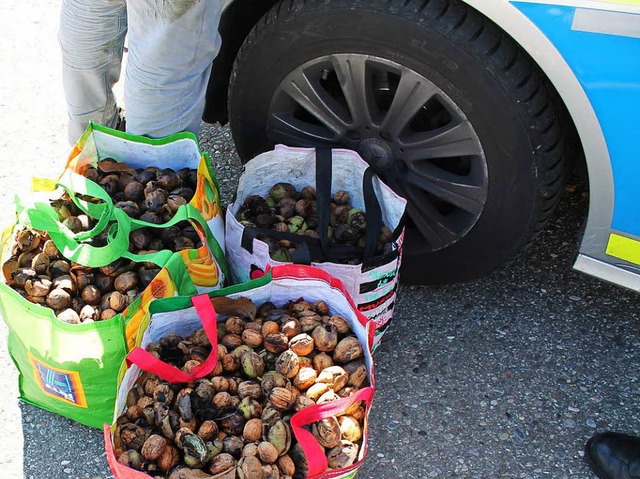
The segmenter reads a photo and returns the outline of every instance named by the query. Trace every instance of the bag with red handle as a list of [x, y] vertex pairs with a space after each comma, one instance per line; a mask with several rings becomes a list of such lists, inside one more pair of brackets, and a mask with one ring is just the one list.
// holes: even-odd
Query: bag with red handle
[[243, 284], [193, 297], [180, 296], [153, 301], [144, 334], [123, 365], [113, 425], [104, 427], [107, 461], [117, 479], [167, 478], [172, 479], [299, 479], [352, 478], [367, 456], [368, 418], [375, 388], [372, 349], [376, 323], [366, 318], [357, 308], [341, 282], [318, 268], [296, 265], [270, 267], [265, 276]]

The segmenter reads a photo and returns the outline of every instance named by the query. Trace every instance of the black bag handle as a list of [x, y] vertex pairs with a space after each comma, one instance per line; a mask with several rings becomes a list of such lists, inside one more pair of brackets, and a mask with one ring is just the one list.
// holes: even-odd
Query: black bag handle
[[381, 207], [373, 186], [373, 179], [375, 174], [371, 168], [366, 169], [363, 176], [363, 197], [365, 205], [365, 218], [367, 225], [364, 248], [331, 243], [328, 237], [328, 229], [330, 224], [332, 173], [333, 168], [332, 149], [327, 147], [318, 147], [316, 151], [316, 195], [319, 239], [307, 236], [284, 232], [277, 232], [271, 229], [254, 227], [244, 227], [240, 245], [251, 254], [253, 253], [253, 241], [259, 234], [276, 239], [285, 239], [301, 245], [292, 256], [292, 261], [297, 264], [311, 264], [311, 262], [324, 262], [328, 261], [336, 263], [344, 259], [361, 258], [361, 262], [367, 261], [374, 256], [383, 224]]
[[325, 259], [336, 263], [336, 257], [332, 254], [330, 242], [328, 236], [328, 229], [330, 221], [330, 211], [332, 175], [332, 149], [325, 147], [316, 148], [315, 161], [316, 159], [316, 195], [318, 222], [318, 232], [320, 236], [320, 242]]
[[[302, 250], [301, 255], [296, 260], [296, 254], [292, 255], [292, 261], [297, 264], [309, 264], [312, 262], [323, 262], [325, 257], [319, 239], [307, 236], [284, 232], [278, 232], [271, 229], [255, 227], [244, 227], [241, 240], [241, 247], [246, 250], [249, 254], [253, 254], [253, 240], [261, 235], [276, 239], [286, 239], [302, 246], [297, 250]], [[345, 245], [334, 245], [333, 252], [337, 259], [348, 259], [362, 255], [363, 249], [358, 247]]]
[[365, 215], [367, 226], [363, 259], [365, 261], [373, 257], [379, 240], [381, 231], [383, 224], [381, 207], [373, 186], [373, 179], [375, 175], [370, 167], [365, 170], [363, 177], [363, 194], [365, 205]]
[[[318, 229], [324, 254], [329, 261], [335, 262], [335, 256], [332, 251], [339, 245], [331, 244], [328, 238], [328, 231], [330, 211], [332, 176], [332, 151], [329, 147], [316, 148], [316, 196], [318, 216]], [[383, 224], [381, 207], [373, 186], [374, 171], [369, 167], [364, 172], [362, 185], [365, 208], [365, 217], [367, 224], [367, 228], [363, 253], [358, 255], [364, 262], [374, 256]]]

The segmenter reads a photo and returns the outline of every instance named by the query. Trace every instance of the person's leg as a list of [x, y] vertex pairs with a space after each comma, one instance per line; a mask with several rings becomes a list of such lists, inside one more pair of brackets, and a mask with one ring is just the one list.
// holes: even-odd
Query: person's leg
[[190, 131], [198, 135], [205, 101], [205, 95], [212, 62], [219, 50], [221, 43], [218, 28], [223, 2], [219, 0], [135, 0], [128, 3], [128, 56], [125, 77], [125, 97], [127, 132], [152, 137], [160, 137], [183, 131]]
[[125, 0], [63, 0], [59, 33], [59, 39], [62, 51], [62, 79], [69, 113], [68, 134], [70, 144], [76, 142], [91, 121], [115, 128], [118, 118], [118, 110], [111, 87], [119, 80], [127, 24]]

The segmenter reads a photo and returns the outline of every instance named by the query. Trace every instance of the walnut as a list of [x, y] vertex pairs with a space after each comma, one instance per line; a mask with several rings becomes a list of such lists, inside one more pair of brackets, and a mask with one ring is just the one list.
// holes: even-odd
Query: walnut
[[329, 387], [335, 391], [338, 391], [343, 388], [346, 384], [348, 380], [349, 376], [347, 372], [340, 366], [330, 366], [332, 367], [326, 368], [319, 373], [317, 379], [317, 383], [325, 383], [329, 385]]
[[283, 411], [289, 410], [294, 404], [296, 399], [291, 391], [285, 388], [279, 387], [274, 387], [269, 394], [269, 400], [273, 405], [277, 409]]
[[332, 448], [340, 445], [341, 435], [340, 425], [336, 417], [330, 417], [314, 423], [312, 427], [312, 432], [314, 436], [323, 447], [328, 448]]
[[166, 439], [160, 435], [154, 434], [149, 437], [144, 443], [141, 450], [142, 455], [146, 460], [153, 461], [157, 460], [164, 452], [164, 450], [167, 445]]
[[306, 333], [302, 333], [295, 336], [290, 339], [289, 344], [289, 348], [293, 351], [299, 356], [306, 356], [312, 353], [315, 346], [313, 338]]
[[297, 388], [301, 390], [305, 390], [311, 387], [315, 383], [317, 376], [315, 369], [308, 367], [301, 368], [293, 379], [293, 383]]
[[263, 335], [259, 332], [253, 329], [245, 329], [242, 333], [241, 337], [245, 344], [253, 348], [257, 348], [261, 346], [263, 341]]
[[237, 473], [238, 472], [239, 479], [262, 479], [262, 465], [257, 457], [253, 456], [248, 456], [240, 459], [238, 463]]
[[295, 465], [293, 461], [289, 455], [285, 454], [278, 459], [278, 465], [280, 472], [284, 475], [293, 476], [295, 472]]
[[229, 470], [236, 467], [236, 461], [233, 456], [227, 453], [221, 453], [213, 458], [209, 467], [209, 471], [212, 475], [216, 475]]
[[274, 445], [267, 441], [262, 441], [258, 446], [258, 456], [262, 462], [268, 464], [272, 464], [276, 462], [279, 455], [278, 451]]
[[337, 345], [333, 353], [333, 359], [339, 363], [344, 363], [361, 358], [363, 355], [363, 349], [358, 339], [352, 336], [348, 336], [341, 340]]
[[243, 437], [246, 441], [253, 442], [260, 440], [262, 436], [263, 432], [263, 423], [261, 419], [257, 418], [248, 420], [244, 427], [243, 433]]

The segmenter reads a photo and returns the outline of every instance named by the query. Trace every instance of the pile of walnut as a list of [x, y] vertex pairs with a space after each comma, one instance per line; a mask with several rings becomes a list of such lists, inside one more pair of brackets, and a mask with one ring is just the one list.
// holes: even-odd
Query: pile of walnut
[[[280, 233], [291, 233], [319, 239], [321, 232], [317, 230], [318, 226], [316, 191], [312, 186], [306, 186], [299, 193], [294, 186], [288, 183], [277, 183], [270, 190], [266, 199], [258, 195], [252, 195], [246, 198], [236, 216], [239, 222], [246, 227], [255, 227], [271, 229]], [[367, 224], [365, 212], [351, 206], [351, 198], [347, 191], [338, 191], [330, 198], [330, 219], [327, 234], [329, 241], [338, 244], [363, 248], [365, 243]], [[271, 258], [278, 261], [290, 262], [292, 254], [301, 244], [287, 239], [275, 239], [265, 234], [257, 236], [268, 245]], [[381, 230], [375, 254], [382, 255], [392, 251], [392, 231], [384, 225]], [[338, 261], [349, 264], [359, 264], [363, 258], [349, 258]]]
[[[362, 347], [344, 317], [331, 315], [325, 302], [310, 304], [301, 299], [279, 308], [268, 302], [259, 308], [255, 318], [243, 319], [234, 315], [219, 325], [218, 364], [208, 377], [189, 384], [169, 384], [152, 375], [143, 375], [128, 394], [126, 411], [117, 420], [114, 441], [116, 456], [120, 463], [145, 472], [155, 478], [184, 479], [220, 478], [259, 479], [301, 479], [307, 476], [306, 460], [290, 429], [289, 421], [292, 415], [307, 407], [350, 396], [369, 383]], [[326, 453], [329, 468], [336, 469], [352, 465], [357, 459], [362, 441], [365, 410], [363, 401], [357, 401], [344, 414], [319, 421], [308, 427]], [[171, 335], [146, 348], [165, 361], [188, 371], [205, 360], [212, 348], [202, 329], [187, 338]]]
[[134, 170], [124, 163], [108, 158], [100, 161], [96, 167], [90, 167], [83, 171], [83, 175], [100, 185], [109, 195], [113, 199], [115, 206], [125, 211], [130, 217], [157, 224], [165, 223], [172, 218], [179, 207], [187, 203], [193, 198], [197, 185], [197, 170], [185, 168], [178, 171], [168, 168], [163, 169], [155, 167]]
[[[70, 261], [63, 257], [47, 233], [29, 228], [17, 230], [11, 258], [2, 265], [5, 281], [29, 301], [53, 309], [60, 320], [73, 324], [109, 319], [126, 309], [150, 283], [160, 270], [157, 265], [147, 262], [138, 263], [122, 259], [101, 268], [89, 268]], [[149, 168], [134, 171], [125, 165], [111, 160], [103, 160], [97, 168], [90, 167], [85, 174], [102, 185], [114, 200], [115, 206], [124, 210], [129, 216], [153, 223], [164, 223], [172, 218], [178, 207], [191, 199], [195, 185], [195, 170], [185, 169], [176, 173], [168, 169]], [[189, 221], [182, 221], [168, 228], [143, 228], [130, 232], [130, 250], [134, 254], [152, 253], [165, 249], [176, 251], [201, 247], [202, 239]], [[60, 221], [72, 232], [88, 231], [95, 226], [96, 220], [82, 213], [65, 193], [60, 199], [52, 201], [51, 205], [58, 214]], [[85, 242], [97, 247], [106, 245], [109, 226], [102, 233]], [[140, 198], [137, 203], [126, 198]], [[172, 192], [160, 193], [168, 187]]]

